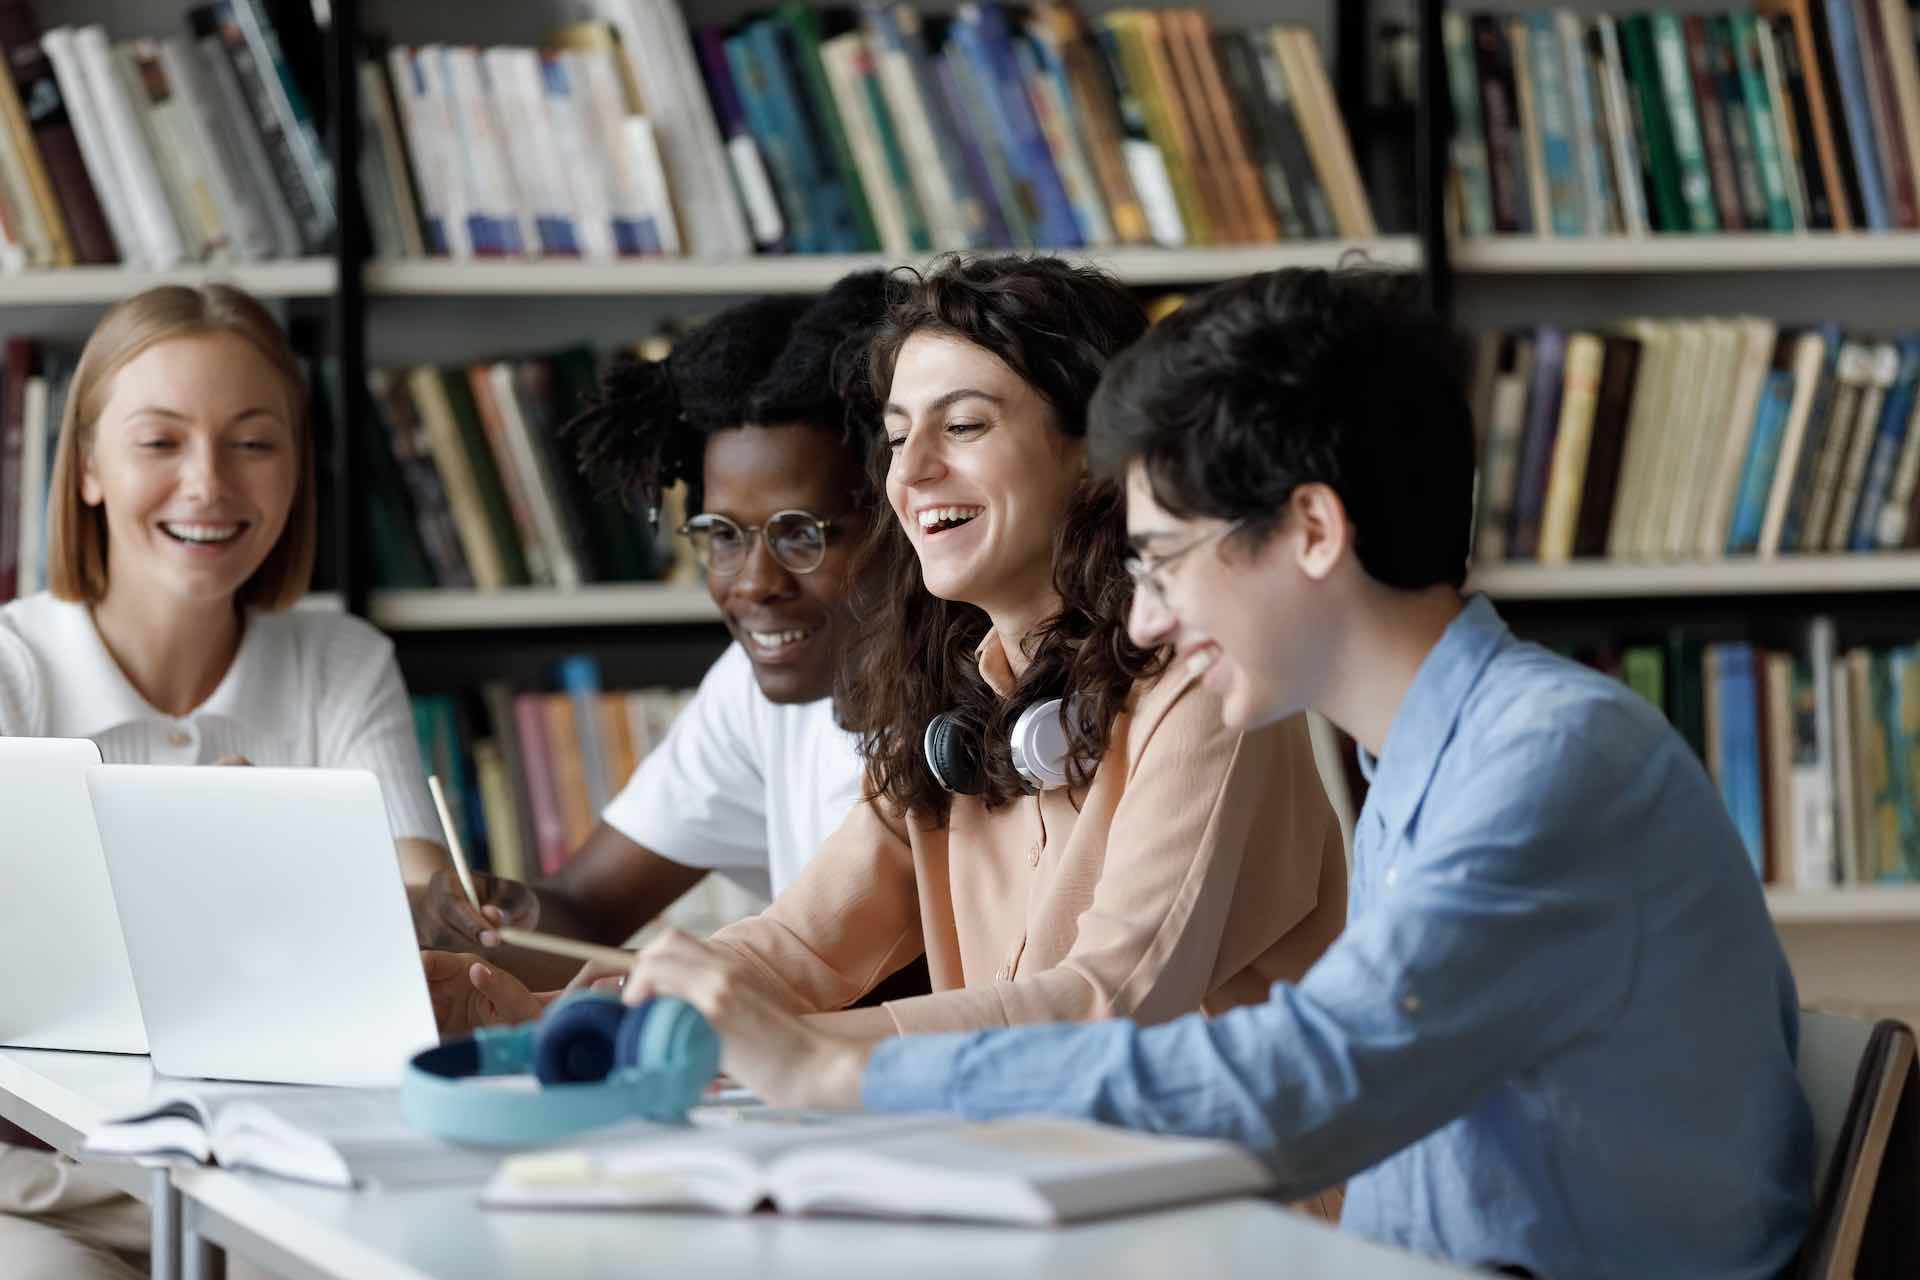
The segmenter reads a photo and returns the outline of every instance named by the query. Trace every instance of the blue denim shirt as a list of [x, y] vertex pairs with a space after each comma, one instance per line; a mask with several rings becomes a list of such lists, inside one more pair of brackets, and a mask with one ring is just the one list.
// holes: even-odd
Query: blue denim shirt
[[1654, 708], [1615, 681], [1514, 638], [1484, 598], [1473, 598], [1426, 658], [1395, 717], [1357, 824], [1347, 930], [1299, 984], [1274, 984], [1267, 1003], [1144, 1029], [1122, 1021], [897, 1039], [878, 1046], [863, 1079], [869, 1109], [946, 1109], [977, 1117], [1032, 1111], [1065, 1113], [1144, 1129], [1231, 1137], [1262, 1154], [1292, 1197], [1347, 1179], [1345, 1230], [1466, 1264], [1518, 1264], [1546, 1277], [1773, 1277], [1790, 1261], [1810, 1217], [1812, 1145], [1810, 1115], [1793, 1071], [1798, 1031], [1795, 987], [1740, 839], [1702, 766]]

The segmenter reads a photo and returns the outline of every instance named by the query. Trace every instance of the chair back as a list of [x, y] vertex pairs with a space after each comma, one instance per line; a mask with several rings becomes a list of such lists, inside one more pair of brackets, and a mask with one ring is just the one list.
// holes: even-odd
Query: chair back
[[1799, 1280], [1868, 1280], [1895, 1273], [1903, 1258], [1909, 1267], [1920, 1241], [1920, 1108], [1920, 1081], [1916, 1081], [1916, 1050], [1913, 1030], [1891, 1019], [1875, 1023], [1833, 1014], [1802, 1012], [1797, 1075], [1811, 1108], [1815, 1145], [1813, 1217], [1793, 1273]]

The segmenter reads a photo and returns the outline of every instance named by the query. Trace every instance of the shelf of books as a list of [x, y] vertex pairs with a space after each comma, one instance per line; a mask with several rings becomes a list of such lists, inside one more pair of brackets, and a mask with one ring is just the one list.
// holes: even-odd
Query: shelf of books
[[641, 625], [718, 622], [720, 615], [705, 587], [646, 582], [591, 584], [571, 589], [528, 587], [488, 590], [447, 588], [374, 591], [369, 598], [369, 619], [389, 631]]
[[1453, 125], [1451, 222], [1466, 235], [1455, 266], [1462, 271], [1681, 271], [1920, 266], [1920, 123], [1920, 67], [1910, 6], [1886, 0], [1810, 5], [1803, 0], [1758, 0], [1721, 14], [1657, 11], [1585, 17], [1563, 9], [1511, 15], [1446, 12], [1441, 28]]
[[[655, 258], [616, 262], [527, 258], [487, 261], [432, 259], [379, 260], [369, 263], [364, 276], [369, 293], [378, 296], [730, 294], [821, 291], [851, 271], [928, 261], [928, 255], [900, 259], [880, 254], [788, 254], [726, 259]], [[1293, 266], [1333, 266], [1352, 253], [1379, 265], [1416, 268], [1421, 258], [1413, 237], [1374, 237], [1359, 239], [1310, 239], [1242, 245], [1177, 248], [1134, 246], [1063, 250], [1060, 256], [1101, 266], [1131, 284], [1152, 285], [1208, 281]]]
[[1769, 559], [1746, 557], [1670, 564], [1616, 563], [1599, 560], [1541, 564], [1497, 563], [1475, 568], [1468, 587], [1501, 601], [1576, 599], [1811, 594], [1843, 592], [1920, 591], [1920, 552], [1884, 552], [1871, 554], [1792, 555]]
[[338, 267], [332, 258], [315, 257], [276, 262], [235, 262], [189, 263], [163, 269], [141, 269], [115, 265], [70, 267], [28, 271], [15, 275], [0, 275], [0, 306], [112, 303], [158, 285], [223, 283], [234, 285], [262, 298], [327, 297], [337, 292]]

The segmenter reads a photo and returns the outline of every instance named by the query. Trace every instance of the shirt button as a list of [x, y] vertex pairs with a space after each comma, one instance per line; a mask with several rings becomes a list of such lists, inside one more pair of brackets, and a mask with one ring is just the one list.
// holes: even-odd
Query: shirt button
[[1043, 842], [1036, 842], [1030, 847], [1029, 854], [1030, 866], [1037, 866], [1044, 848]]
[[1386, 887], [1391, 888], [1397, 884], [1398, 876], [1397, 864], [1388, 867], [1383, 877]]
[[168, 743], [175, 747], [184, 747], [190, 744], [192, 740], [191, 736], [186, 730], [176, 729], [168, 735]]
[[1410, 1015], [1417, 1014], [1421, 1007], [1421, 1000], [1414, 993], [1407, 993], [1401, 998], [1400, 1005], [1404, 1013]]
[[1011, 967], [1003, 965], [996, 973], [996, 981], [1010, 981], [1012, 976]]

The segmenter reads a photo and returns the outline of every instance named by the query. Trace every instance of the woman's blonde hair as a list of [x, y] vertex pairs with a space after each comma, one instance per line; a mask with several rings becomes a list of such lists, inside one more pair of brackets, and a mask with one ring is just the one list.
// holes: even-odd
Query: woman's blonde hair
[[104, 508], [89, 506], [81, 495], [86, 461], [96, 424], [108, 401], [114, 377], [130, 361], [156, 343], [174, 339], [230, 334], [248, 341], [282, 380], [289, 400], [298, 472], [288, 521], [271, 553], [237, 593], [237, 604], [277, 610], [291, 605], [308, 591], [315, 553], [317, 502], [307, 394], [301, 367], [277, 321], [253, 296], [233, 286], [214, 284], [201, 287], [166, 285], [149, 289], [112, 307], [95, 328], [79, 359], [63, 414], [47, 505], [49, 590], [59, 599], [85, 603], [99, 602], [107, 591], [107, 526]]

